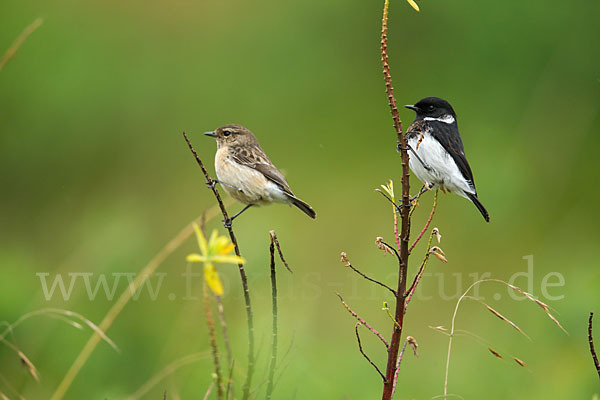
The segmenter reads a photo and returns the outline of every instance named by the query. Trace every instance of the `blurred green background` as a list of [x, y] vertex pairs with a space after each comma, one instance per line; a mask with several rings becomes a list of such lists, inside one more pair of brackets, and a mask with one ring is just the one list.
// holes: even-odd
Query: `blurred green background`
[[[387, 294], [355, 276], [338, 261], [341, 250], [364, 272], [393, 284], [395, 261], [374, 248], [375, 236], [393, 242], [390, 206], [373, 189], [393, 178], [399, 189], [400, 165], [381, 72], [379, 42], [382, 2], [352, 1], [94, 1], [3, 1], [0, 5], [0, 54], [39, 15], [45, 20], [0, 74], [0, 320], [13, 321], [27, 312], [47, 307], [69, 308], [98, 323], [113, 303], [101, 297], [90, 302], [82, 284], [76, 284], [70, 300], [44, 299], [38, 274], [99, 273], [138, 272], [170, 238], [215, 202], [180, 134], [186, 130], [211, 172], [216, 143], [200, 134], [226, 123], [242, 123], [254, 132], [274, 163], [283, 171], [295, 192], [314, 207], [319, 217], [313, 222], [297, 210], [279, 205], [250, 210], [234, 224], [249, 275], [256, 318], [260, 362], [255, 380], [258, 398], [264, 396], [271, 319], [268, 268], [268, 231], [275, 228], [294, 275], [280, 269], [280, 347], [283, 354], [293, 339], [290, 355], [281, 364], [275, 399], [360, 399], [380, 397], [380, 379], [357, 351], [353, 320], [332, 292], [338, 290], [355, 310], [389, 337], [392, 323], [380, 307]], [[400, 373], [398, 399], [427, 399], [442, 393], [447, 337], [428, 327], [449, 324], [456, 297], [479, 273], [506, 280], [528, 268], [524, 256], [533, 255], [533, 292], [553, 307], [569, 335], [557, 328], [535, 304], [510, 299], [506, 289], [493, 285], [481, 288], [487, 302], [516, 322], [531, 338], [531, 342], [475, 303], [466, 303], [458, 315], [457, 326], [481, 336], [508, 358], [499, 361], [474, 340], [458, 337], [452, 355], [449, 390], [467, 399], [591, 399], [599, 390], [586, 339], [588, 311], [600, 312], [600, 270], [598, 266], [598, 131], [600, 103], [599, 3], [590, 1], [464, 2], [422, 0], [419, 15], [404, 0], [391, 3], [389, 48], [398, 103], [412, 104], [424, 96], [442, 96], [454, 105], [481, 199], [492, 216], [488, 226], [471, 203], [455, 195], [441, 196], [434, 224], [440, 229], [449, 264], [434, 259], [407, 316], [405, 332], [419, 341], [419, 357], [405, 357]], [[155, 302], [145, 293], [127, 306], [108, 333], [121, 349], [119, 354], [101, 342], [67, 394], [68, 399], [118, 399], [130, 394], [173, 360], [209, 349], [202, 300], [185, 300], [185, 255], [196, 248], [191, 238], [157, 270], [167, 274]], [[12, 350], [0, 346], [0, 391], [11, 398], [48, 399], [91, 334], [42, 316], [27, 321], [6, 339], [20, 347], [40, 371], [41, 381], [35, 383]], [[207, 391], [213, 366], [208, 356], [162, 379], [144, 398], [199, 398]], [[236, 266], [219, 265], [226, 288], [225, 305], [235, 353], [238, 390], [246, 364], [246, 321]], [[563, 274], [565, 286], [547, 289], [556, 301], [546, 300], [540, 286], [550, 272]], [[364, 348], [383, 367], [385, 350], [363, 329]], [[416, 234], [425, 220], [432, 200], [431, 192], [422, 199], [412, 227]], [[416, 271], [423, 245], [412, 256], [411, 270]], [[401, 109], [405, 127], [413, 120], [413, 112]], [[510, 360], [510, 354], [527, 362], [525, 369]], [[199, 296], [202, 280], [196, 279], [192, 290]], [[218, 219], [207, 224], [225, 233]], [[515, 284], [528, 285], [522, 276]]]

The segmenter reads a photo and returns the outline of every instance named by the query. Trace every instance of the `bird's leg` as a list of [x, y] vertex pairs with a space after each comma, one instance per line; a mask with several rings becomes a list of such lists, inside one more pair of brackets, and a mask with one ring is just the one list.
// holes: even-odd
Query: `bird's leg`
[[242, 192], [242, 189], [239, 188], [235, 186], [219, 180], [215, 179], [211, 179], [211, 181], [207, 181], [206, 184], [210, 189], [214, 188], [215, 184], [218, 183], [222, 185], [223, 186], [227, 186], [235, 190], [235, 191]]
[[254, 204], [249, 204], [240, 211], [233, 216], [227, 219], [228, 220], [223, 220], [224, 224], [224, 227], [228, 229], [232, 227], [232, 223], [234, 219], [240, 215]]
[[214, 179], [209, 179], [209, 180], [205, 182], [205, 183], [209, 189], [213, 190], [215, 186], [218, 181]]
[[411, 203], [421, 196], [421, 195], [427, 191], [432, 189], [434, 185], [434, 184], [425, 183], [418, 194], [412, 197], [411, 197], [410, 201]]

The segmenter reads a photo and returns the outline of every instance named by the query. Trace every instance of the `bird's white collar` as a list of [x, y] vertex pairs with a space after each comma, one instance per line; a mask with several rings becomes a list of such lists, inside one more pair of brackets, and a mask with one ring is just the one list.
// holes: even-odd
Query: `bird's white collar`
[[425, 117], [424, 120], [427, 121], [435, 121], [442, 122], [447, 124], [451, 124], [455, 122], [455, 118], [451, 115], [450, 114], [446, 114], [441, 117], [437, 118], [431, 117]]

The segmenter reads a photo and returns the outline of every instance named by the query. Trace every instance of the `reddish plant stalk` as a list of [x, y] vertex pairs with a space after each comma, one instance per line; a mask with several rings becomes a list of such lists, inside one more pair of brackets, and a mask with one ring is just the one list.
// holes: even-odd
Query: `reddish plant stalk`
[[387, 52], [387, 27], [389, 0], [385, 0], [383, 12], [381, 38], [381, 55], [386, 91], [395, 129], [397, 135], [398, 147], [401, 153], [402, 175], [402, 203], [400, 212], [401, 220], [399, 271], [395, 310], [395, 321], [389, 346], [382, 400], [390, 400], [393, 395], [397, 361], [402, 333], [403, 322], [405, 311], [405, 303], [409, 249], [410, 223], [409, 213], [410, 209], [409, 192], [410, 188], [409, 181], [410, 171], [406, 137], [403, 132], [402, 124], [393, 91], [392, 81]]
[[394, 233], [396, 244], [397, 250], [400, 251], [400, 240], [398, 228], [398, 223], [397, 212], [395, 206], [394, 207], [393, 213], [394, 217]]
[[434, 198], [434, 203], [432, 209], [424, 227], [415, 240], [409, 249], [409, 253], [411, 252], [418, 243], [423, 236], [425, 232], [426, 232], [433, 218], [437, 205], [437, 192]]

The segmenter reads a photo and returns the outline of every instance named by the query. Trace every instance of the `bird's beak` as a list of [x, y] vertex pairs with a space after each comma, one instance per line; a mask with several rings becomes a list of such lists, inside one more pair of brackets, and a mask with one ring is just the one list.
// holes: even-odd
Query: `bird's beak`
[[417, 111], [418, 109], [419, 108], [414, 105], [405, 105], [404, 107], [412, 110]]
[[215, 132], [213, 131], [208, 131], [210, 132], [205, 132], [204, 135], [209, 136], [215, 138], [217, 136]]

